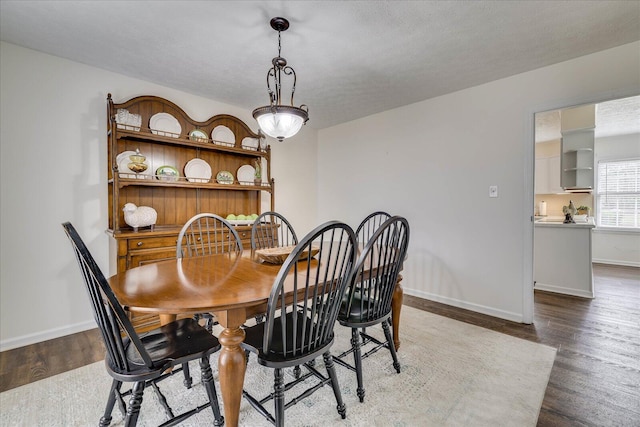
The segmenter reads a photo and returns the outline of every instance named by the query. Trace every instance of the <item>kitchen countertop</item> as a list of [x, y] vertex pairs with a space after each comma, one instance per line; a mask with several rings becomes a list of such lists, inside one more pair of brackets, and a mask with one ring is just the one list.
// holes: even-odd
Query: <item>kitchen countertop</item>
[[568, 224], [563, 224], [564, 218], [563, 216], [552, 216], [540, 217], [536, 216], [534, 221], [535, 226], [546, 227], [578, 228], [590, 228], [590, 229], [595, 227], [595, 222], [593, 217], [589, 217], [584, 221], [576, 220], [576, 223]]

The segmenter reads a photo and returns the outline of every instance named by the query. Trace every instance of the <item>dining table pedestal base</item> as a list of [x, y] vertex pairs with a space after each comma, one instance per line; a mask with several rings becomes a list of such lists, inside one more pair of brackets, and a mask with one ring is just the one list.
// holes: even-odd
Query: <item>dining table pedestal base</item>
[[244, 309], [215, 313], [220, 324], [225, 328], [220, 334], [218, 339], [221, 344], [222, 348], [219, 355], [218, 364], [218, 368], [220, 387], [224, 409], [225, 425], [229, 427], [234, 427], [238, 426], [240, 409], [246, 364], [246, 357], [241, 345], [245, 337], [245, 331], [239, 327], [246, 321], [246, 314]]

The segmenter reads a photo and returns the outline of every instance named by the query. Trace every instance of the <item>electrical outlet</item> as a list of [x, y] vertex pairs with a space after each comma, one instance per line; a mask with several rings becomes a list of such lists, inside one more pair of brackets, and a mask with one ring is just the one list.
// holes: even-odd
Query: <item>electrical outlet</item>
[[497, 198], [498, 196], [498, 186], [496, 185], [491, 185], [489, 188], [489, 197], [492, 198]]

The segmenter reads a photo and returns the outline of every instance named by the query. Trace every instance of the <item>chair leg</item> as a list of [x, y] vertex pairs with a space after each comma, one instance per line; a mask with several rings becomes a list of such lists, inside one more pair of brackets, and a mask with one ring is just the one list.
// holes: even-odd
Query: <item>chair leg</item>
[[220, 426], [224, 425], [224, 418], [221, 414], [214, 382], [212, 372], [210, 365], [209, 356], [204, 356], [200, 359], [201, 375], [201, 380], [206, 389], [214, 416], [214, 426]]
[[357, 395], [361, 403], [364, 401], [365, 393], [363, 382], [362, 359], [361, 352], [361, 346], [360, 335], [357, 328], [352, 328], [352, 334], [351, 343], [353, 351], [354, 359], [354, 364], [356, 372], [357, 380]]
[[387, 343], [389, 349], [393, 360], [393, 365], [397, 373], [400, 373], [401, 370], [391, 333], [389, 325], [390, 319], [382, 322], [382, 325]]
[[197, 313], [193, 315], [193, 319], [197, 322], [199, 323], [199, 322], [202, 317], [203, 316], [199, 313]]
[[182, 368], [184, 376], [183, 385], [188, 389], [190, 389], [192, 385], [192, 378], [190, 374], [190, 371], [188, 363], [182, 363]]
[[137, 424], [137, 420], [142, 402], [143, 394], [145, 386], [145, 381], [140, 381], [135, 383], [133, 387], [131, 396], [127, 410], [127, 414], [125, 420], [125, 427], [132, 427]]
[[213, 315], [209, 313], [208, 313], [204, 315], [205, 321], [205, 327], [209, 333], [213, 334], [213, 327], [215, 323]]
[[284, 427], [284, 410], [285, 412], [284, 393], [285, 388], [284, 379], [284, 372], [282, 368], [274, 368], [274, 404], [275, 426], [278, 427]]
[[101, 417], [99, 424], [100, 427], [105, 427], [109, 426], [112, 419], [112, 413], [116, 400], [117, 395], [119, 392], [122, 382], [121, 381], [113, 380], [110, 390], [109, 396], [103, 417]]
[[336, 400], [338, 413], [340, 414], [342, 419], [346, 419], [346, 406], [343, 402], [334, 365], [333, 358], [330, 352], [325, 352], [323, 356], [327, 373], [331, 379], [331, 383]]

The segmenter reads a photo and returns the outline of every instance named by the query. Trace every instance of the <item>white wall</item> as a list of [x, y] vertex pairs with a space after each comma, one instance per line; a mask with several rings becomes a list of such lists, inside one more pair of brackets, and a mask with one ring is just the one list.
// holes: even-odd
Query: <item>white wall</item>
[[[60, 224], [68, 220], [74, 224], [105, 273], [109, 274], [107, 223], [106, 96], [110, 91], [116, 103], [140, 95], [155, 95], [167, 98], [183, 108], [194, 120], [203, 120], [220, 113], [236, 115], [257, 131], [257, 125], [247, 110], [37, 52], [2, 42], [0, 46], [0, 208], [1, 255], [0, 260], [0, 349], [4, 350], [94, 327], [78, 268]], [[316, 225], [315, 170], [317, 131], [306, 127], [299, 135], [283, 143], [272, 140], [272, 175], [276, 180], [276, 208], [289, 217], [302, 235]]]
[[[405, 293], [430, 299], [516, 321], [529, 321], [533, 307], [532, 284], [532, 227], [530, 218], [533, 208], [533, 113], [640, 93], [640, 43], [637, 42], [371, 116], [320, 131], [318, 143], [319, 184], [318, 195], [318, 219], [340, 218], [356, 225], [370, 210], [379, 209], [408, 217], [411, 227], [411, 241], [403, 279]], [[499, 185], [499, 198], [488, 198], [489, 185]]]
[[[593, 262], [640, 267], [640, 231], [627, 231], [609, 230], [596, 227], [593, 233]], [[596, 166], [600, 160], [616, 160], [636, 158], [640, 158], [640, 133], [602, 138], [596, 138], [594, 154]]]

